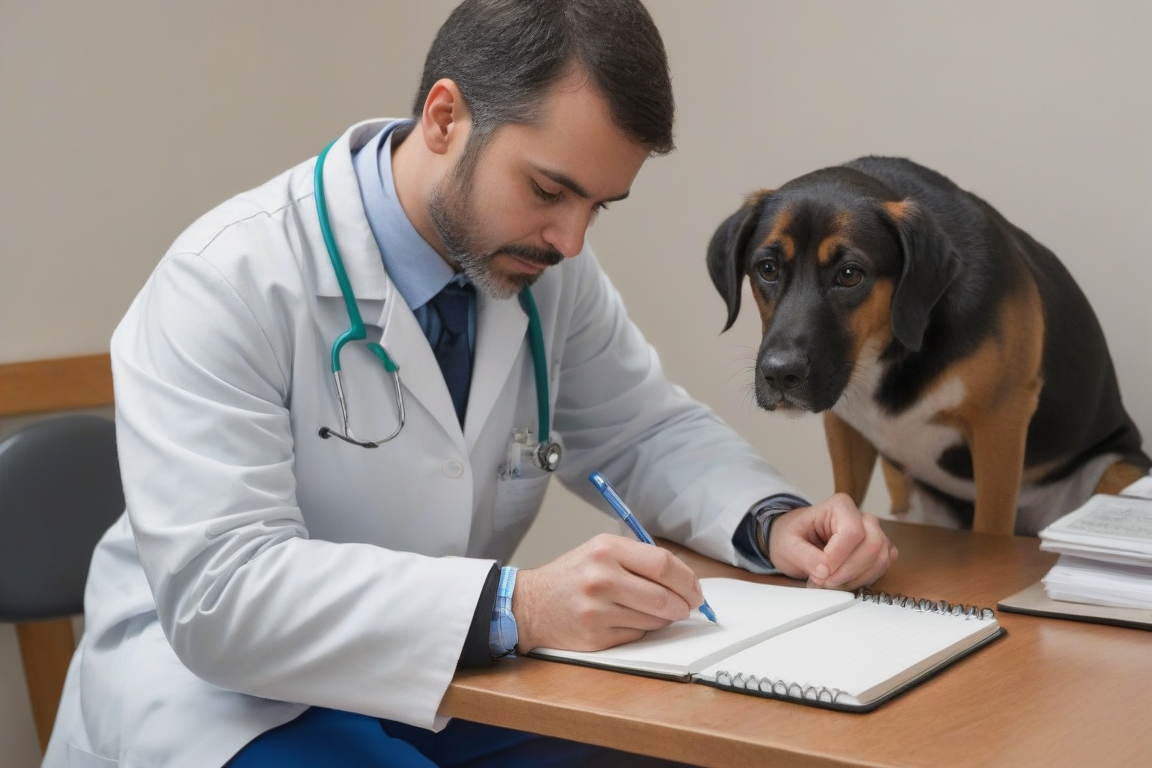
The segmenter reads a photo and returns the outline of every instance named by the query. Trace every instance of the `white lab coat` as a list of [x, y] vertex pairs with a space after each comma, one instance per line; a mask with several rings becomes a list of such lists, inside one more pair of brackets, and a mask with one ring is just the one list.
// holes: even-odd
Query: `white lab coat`
[[[447, 721], [438, 712], [493, 559], [508, 559], [537, 512], [549, 477], [539, 472], [508, 481], [497, 478], [513, 429], [536, 425], [537, 404], [525, 316], [517, 300], [479, 298], [473, 378], [463, 431], [429, 344], [386, 272], [363, 210], [350, 154], [384, 126], [375, 120], [351, 127], [329, 153], [324, 172], [331, 221], [370, 339], [379, 339], [401, 367], [408, 420], [400, 437], [372, 451], [316, 435], [322, 425], [341, 427], [329, 362], [332, 342], [350, 324], [318, 226], [313, 189], [314, 158], [207, 213], [179, 237], [135, 300], [112, 339], [119, 448], [128, 512], [105, 534], [94, 555], [86, 596], [86, 631], [72, 664], [45, 766], [219, 767], [252, 738], [316, 704], [438, 729]], [[558, 477], [590, 500], [596, 493], [585, 477], [597, 468], [613, 480], [650, 529], [723, 561], [737, 563], [731, 535], [751, 505], [766, 495], [797, 492], [714, 415], [665, 379], [655, 353], [627, 318], [619, 297], [588, 250], [545, 273], [533, 289], [542, 320], [554, 422], [567, 450]], [[396, 419], [393, 383], [362, 343], [351, 343], [342, 358], [354, 432], [363, 439], [387, 436]]]

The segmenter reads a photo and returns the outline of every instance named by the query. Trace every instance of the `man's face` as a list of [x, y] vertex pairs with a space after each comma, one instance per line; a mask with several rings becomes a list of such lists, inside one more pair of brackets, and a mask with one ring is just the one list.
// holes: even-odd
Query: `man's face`
[[505, 124], [496, 130], [477, 158], [458, 164], [436, 187], [429, 200], [429, 215], [450, 261], [459, 265], [479, 289], [496, 298], [509, 298], [534, 282], [546, 268], [582, 251], [586, 231], [598, 212], [611, 202], [625, 198], [649, 150], [629, 138], [611, 120], [606, 102], [580, 78], [572, 77], [559, 82], [544, 100], [541, 120], [535, 124]]

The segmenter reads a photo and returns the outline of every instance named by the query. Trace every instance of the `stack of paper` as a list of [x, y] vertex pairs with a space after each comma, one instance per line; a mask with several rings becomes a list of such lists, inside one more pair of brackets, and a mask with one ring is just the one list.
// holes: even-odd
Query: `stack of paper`
[[1046, 593], [1050, 599], [1110, 606], [1152, 609], [1152, 500], [1122, 496], [1095, 495], [1083, 506], [1040, 531], [1041, 549], [1061, 553], [1061, 558], [1043, 579]]

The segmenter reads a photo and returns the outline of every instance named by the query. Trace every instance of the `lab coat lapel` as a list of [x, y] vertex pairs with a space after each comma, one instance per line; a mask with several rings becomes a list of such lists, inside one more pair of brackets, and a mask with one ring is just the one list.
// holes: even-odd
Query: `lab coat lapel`
[[468, 451], [472, 450], [498, 399], [505, 390], [509, 376], [520, 353], [526, 346], [527, 317], [517, 297], [498, 301], [478, 292], [477, 324], [470, 392], [464, 430]]
[[[418, 400], [432, 415], [462, 453], [466, 453], [464, 437], [445, 380], [428, 341], [415, 317], [393, 286], [377, 324], [383, 328], [381, 344], [397, 364], [406, 396]], [[477, 379], [473, 372], [473, 383]]]
[[[366, 121], [350, 128], [331, 148], [324, 163], [323, 175], [328, 212], [333, 232], [364, 322], [377, 328], [366, 328], [369, 340], [378, 340], [397, 364], [406, 398], [417, 400], [433, 417], [462, 453], [465, 449], [463, 434], [441, 371], [423, 331], [385, 271], [380, 253], [365, 214], [351, 155], [386, 125], [386, 121]], [[316, 292], [318, 296], [341, 297], [341, 292], [318, 227], [309, 233], [311, 268], [316, 276]]]
[[[378, 247], [364, 211], [358, 181], [353, 167], [352, 154], [387, 125], [388, 120], [363, 122], [352, 127], [334, 143], [325, 160], [323, 170], [324, 192], [331, 228], [354, 294], [359, 301], [383, 300], [389, 291], [389, 284]], [[315, 228], [308, 231], [310, 247], [306, 251], [311, 261], [310, 267], [315, 279], [317, 296], [341, 297], [341, 291], [317, 222]]]

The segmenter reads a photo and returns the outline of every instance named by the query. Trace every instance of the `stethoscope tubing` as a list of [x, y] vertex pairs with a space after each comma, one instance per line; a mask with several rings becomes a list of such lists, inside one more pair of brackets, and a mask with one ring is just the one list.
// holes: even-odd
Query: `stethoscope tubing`
[[[382, 440], [362, 442], [353, 437], [350, 427], [347, 404], [343, 389], [340, 353], [349, 341], [367, 339], [366, 329], [331, 226], [324, 188], [323, 169], [327, 155], [338, 140], [333, 140], [319, 153], [314, 170], [314, 187], [319, 225], [350, 321], [350, 327], [334, 341], [331, 351], [331, 369], [336, 382], [338, 403], [341, 411], [344, 434], [323, 426], [318, 433], [323, 438], [334, 436], [349, 443], [368, 448], [374, 448], [397, 437], [404, 427], [405, 413], [399, 367], [381, 344], [366, 341], [367, 347], [380, 359], [385, 370], [393, 376], [396, 390], [399, 421], [396, 431]], [[562, 451], [551, 439], [547, 361], [539, 314], [530, 289], [526, 286], [519, 295], [520, 302], [528, 317], [528, 339], [533, 362], [539, 426], [537, 464], [548, 471], [554, 471]]]

